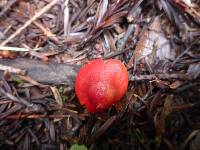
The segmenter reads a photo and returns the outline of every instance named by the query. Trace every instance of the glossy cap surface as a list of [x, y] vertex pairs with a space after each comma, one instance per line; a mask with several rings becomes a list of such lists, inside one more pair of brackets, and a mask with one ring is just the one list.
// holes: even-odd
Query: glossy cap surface
[[80, 104], [85, 105], [88, 111], [92, 113], [96, 112], [100, 112], [105, 110], [109, 108], [110, 106], [114, 104], [123, 97], [127, 89], [128, 85], [128, 73], [126, 68], [122, 62], [121, 64], [121, 61], [113, 59], [105, 60], [105, 61], [101, 59], [97, 59], [91, 61], [80, 69], [76, 79], [75, 88], [76, 94], [79, 100]]

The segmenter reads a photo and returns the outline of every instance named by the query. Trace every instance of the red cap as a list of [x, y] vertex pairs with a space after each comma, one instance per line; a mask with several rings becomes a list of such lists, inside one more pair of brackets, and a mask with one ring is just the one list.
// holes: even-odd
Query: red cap
[[118, 60], [113, 59], [105, 60], [100, 59], [96, 59], [91, 61], [80, 69], [76, 79], [75, 88], [76, 94], [79, 100], [80, 104], [85, 105], [88, 111], [89, 112], [93, 113], [97, 112], [101, 112], [107, 109], [121, 99], [124, 95], [127, 89], [128, 85], [128, 73], [126, 68], [122, 62]]

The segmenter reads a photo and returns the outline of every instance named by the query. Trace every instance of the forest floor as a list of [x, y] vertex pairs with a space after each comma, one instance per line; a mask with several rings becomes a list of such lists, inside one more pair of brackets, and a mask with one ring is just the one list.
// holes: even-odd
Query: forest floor
[[[177, 150], [199, 150], [200, 144], [200, 16], [200, 1], [195, 0], [67, 0], [0, 0], [0, 132], [0, 149], [16, 150], [58, 150], [132, 150], [166, 150], [170, 149]], [[75, 93], [74, 86], [77, 73], [81, 66], [96, 58], [121, 60], [125, 65], [129, 74], [128, 90], [122, 100], [104, 112], [92, 114], [87, 112], [84, 106], [81, 106]]]

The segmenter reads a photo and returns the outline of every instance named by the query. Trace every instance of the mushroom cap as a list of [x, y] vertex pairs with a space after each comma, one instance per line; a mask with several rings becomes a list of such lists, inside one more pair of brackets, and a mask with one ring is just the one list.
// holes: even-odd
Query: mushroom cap
[[93, 113], [97, 112], [101, 112], [107, 109], [121, 99], [124, 95], [127, 89], [128, 85], [128, 73], [126, 68], [122, 62], [118, 60], [112, 59], [106, 60], [98, 59], [94, 59], [96, 60], [89, 61], [88, 64], [84, 65], [80, 70], [77, 76], [75, 86], [75, 91], [81, 105], [85, 105], [88, 111], [89, 112]]

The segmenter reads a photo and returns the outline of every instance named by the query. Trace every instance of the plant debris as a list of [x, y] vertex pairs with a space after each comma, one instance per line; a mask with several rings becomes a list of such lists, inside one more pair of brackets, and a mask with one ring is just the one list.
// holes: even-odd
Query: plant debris
[[[131, 149], [139, 150], [182, 149], [198, 150], [199, 146], [200, 104], [199, 100], [200, 94], [200, 2], [195, 0], [85, 0], [0, 0], [0, 149], [58, 149], [62, 150], [73, 149], [89, 149], [93, 150], [110, 149], [116, 150]], [[128, 69], [129, 77], [128, 89], [123, 99], [103, 113], [89, 114], [79, 103], [74, 90], [75, 79], [80, 67], [89, 61], [97, 58], [106, 59], [117, 59], [123, 62]]]

